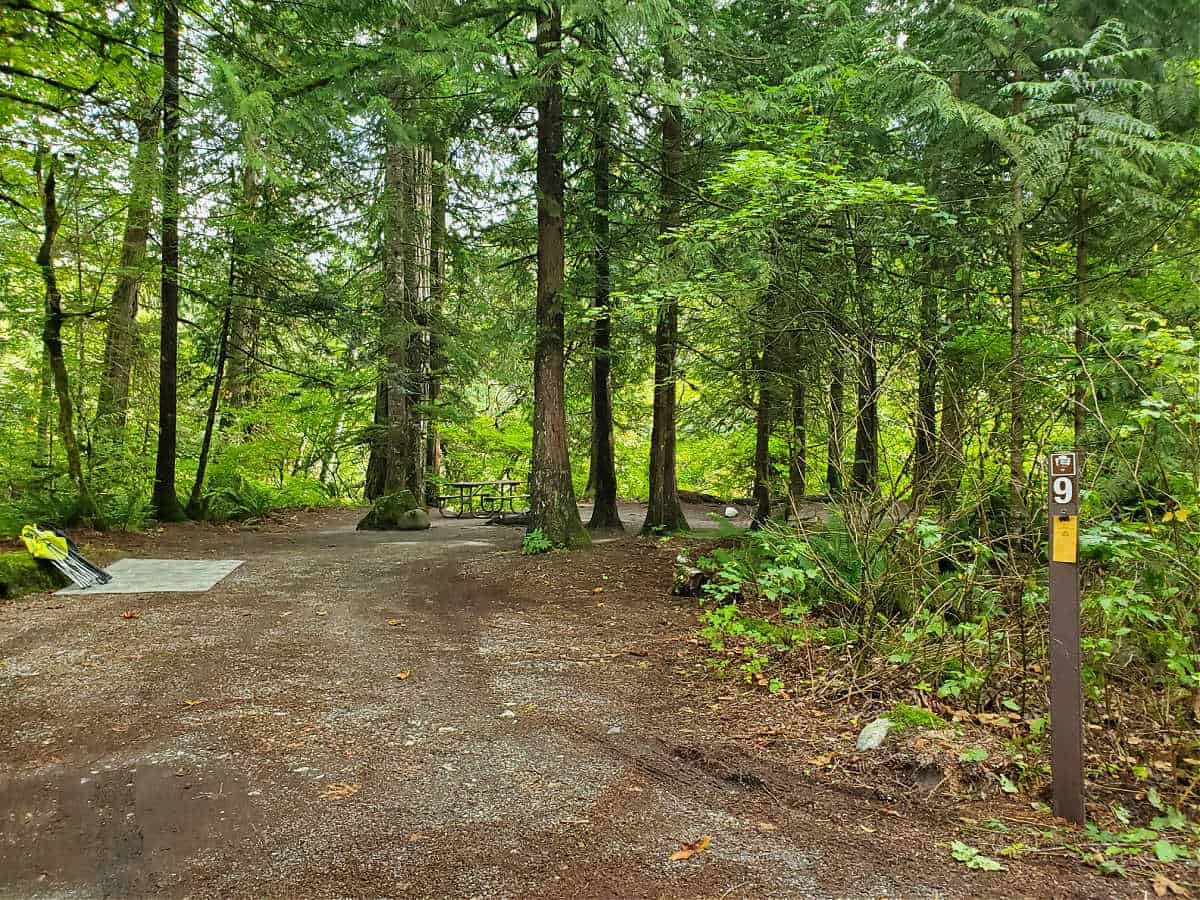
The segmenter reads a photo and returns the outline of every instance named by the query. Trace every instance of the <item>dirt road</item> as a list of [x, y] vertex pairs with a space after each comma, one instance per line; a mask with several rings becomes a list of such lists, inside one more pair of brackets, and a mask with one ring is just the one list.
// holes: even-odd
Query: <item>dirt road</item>
[[[431, 531], [412, 534], [355, 534], [356, 511], [333, 511], [253, 532], [184, 526], [124, 541], [131, 555], [247, 560], [209, 594], [33, 598], [0, 608], [0, 897], [678, 896], [1091, 895], [1088, 883], [1061, 889], [1052, 873], [968, 875], [949, 860], [929, 822], [882, 812], [871, 800], [797, 782], [768, 762], [713, 749], [708, 698], [695, 696], [678, 665], [694, 627], [694, 611], [662, 591], [670, 576], [652, 542], [628, 538], [542, 568], [516, 555], [518, 531], [439, 519]], [[684, 861], [670, 855], [707, 835], [712, 844]]]

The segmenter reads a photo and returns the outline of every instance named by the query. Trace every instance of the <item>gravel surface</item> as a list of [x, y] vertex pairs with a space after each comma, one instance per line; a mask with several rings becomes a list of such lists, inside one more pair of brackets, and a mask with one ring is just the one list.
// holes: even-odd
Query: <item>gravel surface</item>
[[[519, 557], [520, 531], [438, 518], [422, 533], [355, 533], [359, 510], [308, 513], [253, 529], [182, 525], [148, 535], [96, 540], [91, 550], [106, 560], [118, 555], [245, 559], [246, 563], [209, 593], [75, 597], [36, 595], [0, 608], [0, 897], [560, 897], [1097, 896], [1112, 885], [1049, 866], [970, 875], [950, 861], [930, 820], [888, 810], [869, 798], [794, 778], [786, 768], [730, 749], [711, 710], [722, 688], [695, 671], [694, 609], [667, 596], [670, 552], [651, 539], [619, 538], [579, 554]], [[707, 835], [712, 843], [686, 860], [672, 854]], [[708, 509], [688, 508], [697, 525]]]

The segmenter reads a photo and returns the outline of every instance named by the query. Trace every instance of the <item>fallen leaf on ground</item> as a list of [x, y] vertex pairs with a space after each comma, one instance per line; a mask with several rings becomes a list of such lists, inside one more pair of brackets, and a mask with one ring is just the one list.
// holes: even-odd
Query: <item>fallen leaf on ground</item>
[[1162, 873], [1157, 873], [1153, 879], [1153, 888], [1154, 892], [1157, 897], [1164, 897], [1169, 893], [1176, 896], [1188, 896], [1188, 891]]
[[670, 861], [680, 861], [689, 859], [693, 856], [704, 851], [711, 844], [711, 838], [708, 834], [693, 842], [684, 845], [670, 856]]
[[121, 619], [130, 620], [140, 618], [141, 614], [140, 610], [130, 609], [121, 613]]
[[192, 707], [200, 705], [208, 702], [208, 698], [198, 698], [194, 699], [185, 699], [183, 702], [185, 706]]
[[410, 672], [406, 670], [397, 673], [395, 677], [398, 679], [406, 679], [410, 676]]
[[832, 754], [824, 754], [813, 758], [808, 761], [810, 765], [821, 767], [828, 766], [832, 760]]
[[599, 586], [592, 589], [593, 594], [599, 594], [604, 592], [604, 587]]
[[331, 800], [337, 800], [346, 799], [358, 793], [361, 789], [361, 783], [334, 783], [327, 786], [320, 796], [324, 799]]
[[387, 619], [387, 625], [393, 627], [401, 625], [402, 621], [398, 619]]

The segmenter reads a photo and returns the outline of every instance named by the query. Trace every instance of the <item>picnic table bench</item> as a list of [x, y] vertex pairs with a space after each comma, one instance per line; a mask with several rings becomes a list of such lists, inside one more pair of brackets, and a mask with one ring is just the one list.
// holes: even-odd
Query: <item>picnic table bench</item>
[[518, 512], [516, 505], [518, 501], [528, 502], [528, 495], [516, 492], [522, 482], [510, 479], [495, 479], [497, 480], [450, 482], [443, 484], [443, 493], [436, 498], [440, 514], [445, 517], [458, 518], [465, 516], [475, 518], [489, 517], [504, 512]]

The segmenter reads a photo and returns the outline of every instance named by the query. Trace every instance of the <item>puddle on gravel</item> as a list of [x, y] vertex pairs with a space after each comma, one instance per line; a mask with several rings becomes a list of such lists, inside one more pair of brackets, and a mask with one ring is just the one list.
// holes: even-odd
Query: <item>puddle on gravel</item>
[[80, 890], [87, 896], [143, 896], [185, 881], [190, 856], [221, 851], [251, 831], [254, 823], [241, 776], [230, 771], [189, 768], [182, 776], [169, 766], [149, 764], [85, 768], [54, 767], [27, 774], [0, 776], [0, 897], [58, 896]]

